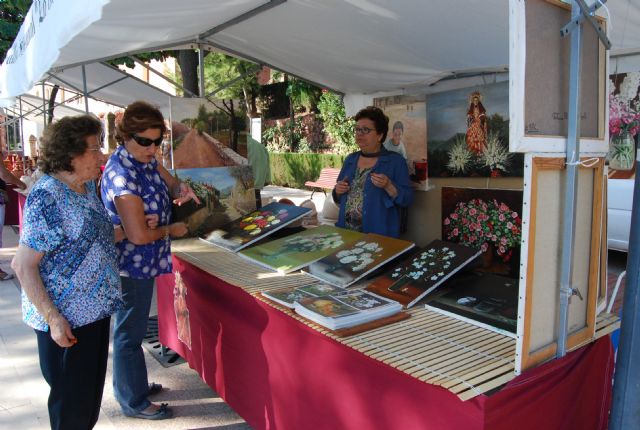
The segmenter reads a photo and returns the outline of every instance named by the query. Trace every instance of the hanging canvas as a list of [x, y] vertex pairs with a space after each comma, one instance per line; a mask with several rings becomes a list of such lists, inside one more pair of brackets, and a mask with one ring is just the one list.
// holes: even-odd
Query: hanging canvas
[[521, 237], [522, 231], [522, 215], [523, 195], [522, 191], [514, 190], [459, 188], [442, 187], [442, 214], [443, 220], [442, 239], [482, 250], [482, 266], [479, 270], [495, 273], [514, 278], [518, 276], [519, 270]]
[[187, 237], [198, 237], [219, 227], [255, 209], [255, 195], [253, 185], [253, 174], [250, 166], [236, 166], [232, 167], [180, 169], [174, 170], [172, 174], [192, 187], [201, 202], [200, 206], [193, 201], [187, 202], [180, 206], [174, 205], [172, 217], [174, 222], [181, 221], [186, 223], [188, 230]]
[[247, 159], [233, 150], [229, 137], [230, 120], [228, 115], [207, 99], [197, 98], [171, 97], [170, 101], [171, 123], [171, 139], [163, 143], [162, 154], [162, 162], [165, 167], [180, 169], [203, 167], [218, 167], [248, 165]]
[[383, 146], [388, 150], [400, 153], [407, 161], [412, 185], [418, 190], [427, 190], [428, 184], [427, 155], [427, 128], [424, 96], [389, 96], [391, 97], [375, 98], [373, 102], [375, 106], [381, 108], [389, 118], [389, 130]]
[[633, 178], [635, 173], [636, 145], [637, 138], [640, 127], [640, 72], [630, 72], [611, 75], [609, 85], [609, 126], [610, 142], [608, 158], [609, 162], [609, 170], [608, 177], [612, 179], [624, 179]]
[[303, 217], [311, 209], [274, 202], [241, 217], [209, 232], [202, 235], [201, 239], [210, 244], [218, 246], [231, 251], [236, 252], [290, 224], [295, 221]]
[[434, 94], [427, 96], [428, 149], [429, 171], [431, 177], [464, 177], [481, 176], [486, 177], [523, 176], [523, 155], [509, 152], [509, 89], [507, 81], [493, 84], [459, 89]]
[[342, 246], [353, 242], [364, 236], [364, 233], [328, 225], [318, 226], [280, 239], [271, 241], [242, 250], [238, 255], [248, 259], [262, 266], [283, 274], [291, 272], [306, 266], [330, 254], [336, 249]]

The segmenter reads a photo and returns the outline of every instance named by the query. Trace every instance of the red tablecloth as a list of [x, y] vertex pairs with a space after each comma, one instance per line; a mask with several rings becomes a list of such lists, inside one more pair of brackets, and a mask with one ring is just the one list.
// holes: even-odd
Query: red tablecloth
[[16, 192], [9, 184], [7, 190], [9, 201], [6, 205], [5, 212], [5, 225], [19, 225], [19, 197], [25, 197], [20, 194]]
[[464, 403], [446, 389], [424, 383], [321, 334], [231, 285], [174, 256], [174, 273], [179, 272], [186, 289], [186, 301], [189, 312], [191, 348], [178, 339], [174, 301], [174, 275], [165, 275], [158, 280], [158, 302], [160, 341], [183, 356], [209, 385], [255, 429], [327, 430], [462, 429], [523, 430], [532, 429], [605, 429], [610, 400], [613, 356], [610, 340], [606, 337], [559, 360], [553, 361], [521, 375], [491, 396], [482, 395]]

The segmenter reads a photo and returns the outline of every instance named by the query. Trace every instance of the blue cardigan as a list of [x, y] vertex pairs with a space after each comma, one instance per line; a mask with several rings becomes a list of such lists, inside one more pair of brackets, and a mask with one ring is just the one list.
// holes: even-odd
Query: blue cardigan
[[[364, 185], [363, 211], [362, 218], [362, 231], [366, 233], [375, 233], [392, 237], [400, 237], [401, 207], [407, 207], [413, 202], [413, 190], [411, 185], [406, 161], [399, 153], [384, 151], [379, 157], [371, 172], [385, 174], [395, 186], [398, 194], [395, 198], [391, 198], [383, 188], [375, 187], [368, 176]], [[360, 153], [356, 152], [349, 155], [345, 160], [337, 180], [347, 179], [350, 184], [355, 174]], [[338, 220], [336, 226], [346, 228], [345, 216], [348, 193], [344, 193], [337, 199], [334, 191], [333, 196], [340, 208]]]

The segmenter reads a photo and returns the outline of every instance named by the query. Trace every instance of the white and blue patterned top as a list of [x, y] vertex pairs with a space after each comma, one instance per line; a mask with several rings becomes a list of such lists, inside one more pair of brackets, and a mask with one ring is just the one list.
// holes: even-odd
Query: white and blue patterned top
[[[80, 327], [110, 316], [123, 307], [114, 238], [113, 226], [97, 194], [94, 182], [86, 182], [87, 194], [77, 193], [53, 177], [44, 175], [34, 186], [27, 198], [20, 240], [21, 244], [44, 254], [39, 265], [40, 275], [47, 293], [59, 311], [68, 321], [72, 328]], [[37, 330], [48, 331], [49, 327], [23, 291], [22, 297], [23, 322]]]
[[[101, 187], [102, 199], [114, 225], [121, 225], [121, 221], [116, 209], [115, 202], [115, 197], [131, 194], [138, 196], [142, 199], [145, 214], [159, 214], [159, 225], [169, 225], [171, 213], [171, 202], [167, 185], [158, 172], [156, 159], [147, 164], [137, 161], [121, 144], [110, 157], [104, 170]], [[170, 244], [170, 240], [164, 238], [144, 245], [135, 245], [126, 239], [116, 244], [119, 258], [120, 275], [136, 279], [150, 279], [172, 271]]]

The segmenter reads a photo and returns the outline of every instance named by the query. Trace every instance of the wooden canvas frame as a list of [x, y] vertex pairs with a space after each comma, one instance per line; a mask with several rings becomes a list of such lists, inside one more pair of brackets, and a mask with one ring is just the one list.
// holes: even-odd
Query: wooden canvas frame
[[[563, 187], [562, 173], [565, 169], [565, 159], [546, 154], [527, 154], [525, 160], [525, 182], [523, 212], [523, 232], [518, 313], [518, 324], [516, 354], [516, 374], [554, 357], [557, 349], [557, 312], [550, 319], [556, 318], [556, 322], [548, 323], [549, 317], [534, 316], [534, 312], [551, 312], [558, 306], [560, 274], [538, 265], [539, 251], [549, 256], [551, 247], [542, 246], [542, 240], [549, 236], [549, 224], [540, 220], [539, 205], [546, 203], [552, 198], [556, 209], [562, 205], [563, 192], [555, 193], [549, 189], [539, 186], [542, 180], [554, 180], [559, 189]], [[604, 158], [597, 158], [594, 165], [578, 169], [584, 174], [592, 170], [591, 175], [579, 180], [578, 191], [579, 197], [591, 203], [591, 224], [580, 225], [576, 221], [576, 237], [582, 235], [583, 242], [586, 233], [591, 234], [588, 238], [588, 261], [579, 261], [573, 273], [581, 269], [587, 272], [577, 274], [588, 281], [583, 296], [586, 303], [580, 304], [577, 297], [573, 297], [572, 301], [583, 307], [584, 321], [580, 321], [580, 327], [567, 335], [567, 349], [571, 350], [593, 339], [595, 333], [596, 309], [598, 298], [598, 288], [601, 278], [602, 227]], [[588, 195], [580, 192], [581, 185], [585, 187], [591, 179], [592, 192]], [[549, 215], [561, 221], [563, 214], [561, 210]], [[552, 305], [547, 307], [544, 303], [533, 303], [543, 297]], [[541, 338], [553, 339], [539, 346]], [[580, 258], [578, 246], [573, 262]], [[551, 282], [544, 282], [546, 277], [551, 277]], [[562, 238], [553, 236], [553, 240], [558, 241]], [[585, 156], [582, 161], [594, 159]], [[542, 285], [536, 276], [543, 280]], [[541, 198], [543, 192], [548, 194]], [[554, 179], [552, 175], [560, 175]]]
[[[555, 0], [510, 0], [510, 44], [509, 48], [510, 90], [509, 98], [510, 108], [510, 152], [566, 152], [566, 132], [557, 134], [547, 134], [542, 130], [536, 134], [531, 133], [536, 130], [536, 123], [526, 116], [532, 110], [548, 109], [545, 115], [563, 115], [561, 107], [567, 104], [562, 100], [562, 106], [536, 106], [535, 96], [527, 97], [527, 88], [545, 88], [544, 81], [557, 83], [566, 93], [568, 102], [568, 78], [569, 56], [564, 57], [564, 63], [558, 59], [558, 53], [562, 52], [569, 40], [560, 39], [560, 28], [557, 28], [557, 39], [553, 36], [541, 42], [545, 45], [532, 52], [532, 47], [527, 44], [527, 26], [533, 27], [537, 20], [546, 19], [530, 11], [533, 6], [539, 10], [542, 6], [545, 12], [556, 16], [560, 22], [570, 22], [570, 6]], [[581, 138], [581, 150], [590, 153], [605, 153], [608, 149], [608, 115], [606, 111], [608, 54], [591, 26], [583, 25], [584, 33], [582, 48], [582, 58], [596, 58], [598, 72], [591, 70], [591, 76], [583, 68], [582, 73], [583, 83], [590, 78], [591, 86], [596, 85], [597, 95], [585, 91], [586, 85], [582, 85], [583, 89], [581, 95], [583, 101], [588, 98], [596, 103], [595, 111], [586, 113], [588, 117], [582, 121], [582, 129], [595, 126], [598, 132], [594, 136]], [[533, 70], [527, 70], [527, 61], [543, 62], [549, 63], [539, 72], [532, 76]], [[565, 70], [557, 76], [550, 70]], [[530, 44], [542, 38], [529, 38]], [[549, 99], [542, 97], [541, 101]], [[543, 23], [548, 27], [549, 23]]]

